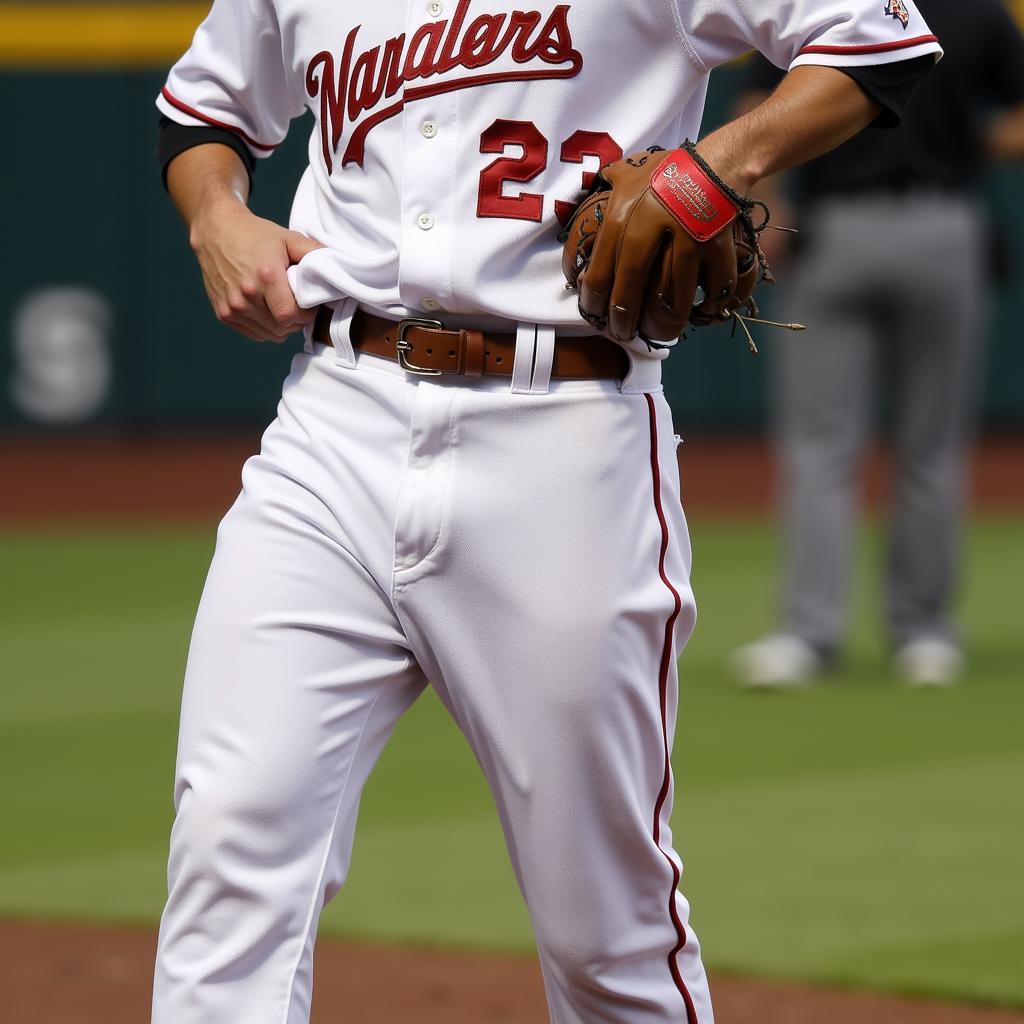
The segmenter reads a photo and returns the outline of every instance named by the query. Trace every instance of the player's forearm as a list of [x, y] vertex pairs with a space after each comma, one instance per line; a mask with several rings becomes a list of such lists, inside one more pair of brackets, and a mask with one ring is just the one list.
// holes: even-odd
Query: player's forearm
[[801, 66], [793, 70], [770, 97], [750, 111], [711, 134], [698, 145], [699, 152], [721, 176], [741, 192], [746, 193], [762, 178], [801, 164], [838, 146], [872, 122], [881, 108], [848, 76], [832, 67]]
[[233, 148], [214, 142], [184, 151], [169, 164], [166, 176], [168, 191], [189, 228], [190, 243], [197, 256], [206, 289], [218, 319], [252, 339], [282, 341], [296, 329], [312, 321], [316, 311], [299, 308], [287, 279], [287, 269], [321, 246], [318, 242], [253, 214], [247, 206], [249, 179], [246, 167]]
[[192, 147], [178, 155], [168, 166], [166, 179], [168, 191], [182, 217], [193, 232], [204, 218], [218, 209], [247, 205], [250, 178], [244, 165], [232, 148], [216, 143]]

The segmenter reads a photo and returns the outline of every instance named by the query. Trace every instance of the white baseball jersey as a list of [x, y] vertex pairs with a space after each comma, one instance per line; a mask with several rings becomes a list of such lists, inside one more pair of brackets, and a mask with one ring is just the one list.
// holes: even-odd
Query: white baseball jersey
[[191, 47], [171, 72], [157, 105], [167, 117], [184, 124], [213, 124], [238, 131], [256, 156], [265, 157], [285, 138], [291, 120], [308, 108], [316, 118], [309, 145], [309, 167], [297, 191], [290, 226], [326, 244], [290, 275], [299, 303], [306, 307], [350, 296], [369, 309], [394, 318], [439, 311], [462, 314], [485, 326], [490, 318], [573, 327], [589, 333], [561, 276], [557, 227], [600, 164], [654, 144], [671, 147], [699, 133], [709, 71], [754, 47], [782, 68], [811, 63], [844, 66], [888, 62], [939, 52], [939, 44], [910, 0], [582, 0], [574, 2], [487, 0], [383, 0], [355, 4], [309, 0], [216, 0]]

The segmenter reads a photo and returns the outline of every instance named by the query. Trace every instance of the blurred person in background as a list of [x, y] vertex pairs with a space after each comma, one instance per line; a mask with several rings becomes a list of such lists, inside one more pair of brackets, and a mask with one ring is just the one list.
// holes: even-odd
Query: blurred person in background
[[[985, 331], [986, 293], [996, 270], [991, 236], [978, 194], [981, 174], [991, 162], [1024, 159], [1024, 41], [1002, 0], [919, 0], [919, 8], [945, 47], [946, 56], [916, 91], [899, 129], [866, 132], [804, 168], [794, 182], [799, 234], [789, 311], [813, 333], [779, 338], [775, 394], [785, 548], [779, 631], [734, 652], [731, 666], [746, 685], [760, 687], [802, 686], [837, 661], [847, 620], [850, 549], [855, 532], [857, 467], [871, 433], [870, 422], [880, 385], [886, 385], [892, 398], [893, 494], [889, 524], [885, 614], [897, 669], [910, 685], [947, 685], [960, 675], [965, 661], [951, 610], [958, 570], [966, 455], [979, 358]], [[783, 74], [756, 54], [747, 69], [740, 104], [749, 110], [776, 86]], [[778, 198], [766, 195], [780, 225]], [[775, 248], [788, 236], [775, 232]]]

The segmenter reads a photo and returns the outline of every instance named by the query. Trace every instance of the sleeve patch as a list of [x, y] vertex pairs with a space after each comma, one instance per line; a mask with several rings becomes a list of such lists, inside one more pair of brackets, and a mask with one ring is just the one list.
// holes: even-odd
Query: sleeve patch
[[884, 14], [900, 22], [905, 30], [909, 27], [910, 19], [910, 13], [905, 3], [901, 0], [887, 0], [885, 5]]

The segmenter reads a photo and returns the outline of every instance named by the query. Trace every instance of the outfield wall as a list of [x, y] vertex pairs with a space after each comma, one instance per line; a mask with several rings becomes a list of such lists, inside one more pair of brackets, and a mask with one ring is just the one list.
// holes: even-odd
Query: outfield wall
[[[193, 424], [262, 422], [268, 418], [295, 345], [254, 347], [213, 322], [183, 231], [161, 189], [154, 157], [156, 115], [152, 104], [171, 59], [186, 43], [203, 3], [53, 4], [0, 4], [0, 106], [7, 119], [0, 185], [4, 203], [5, 272], [0, 277], [0, 429], [71, 429], [89, 425], [135, 428], [177, 427]], [[722, 330], [693, 337], [669, 360], [667, 388], [681, 426], [744, 430], [763, 421], [767, 359], [750, 359], [742, 342]], [[1024, 346], [1016, 315], [1024, 303], [1024, 255], [1019, 254], [996, 303], [984, 389], [984, 421], [987, 426], [1024, 430]], [[305, 158], [309, 118], [296, 123], [282, 151], [260, 166], [254, 205], [263, 215], [283, 219]], [[993, 177], [987, 198], [1017, 249], [1024, 234], [1024, 209], [1012, 199], [1024, 184], [1024, 168]], [[708, 126], [721, 120], [733, 94], [735, 70], [725, 68], [714, 77]], [[772, 334], [763, 331], [763, 348], [771, 348]]]

